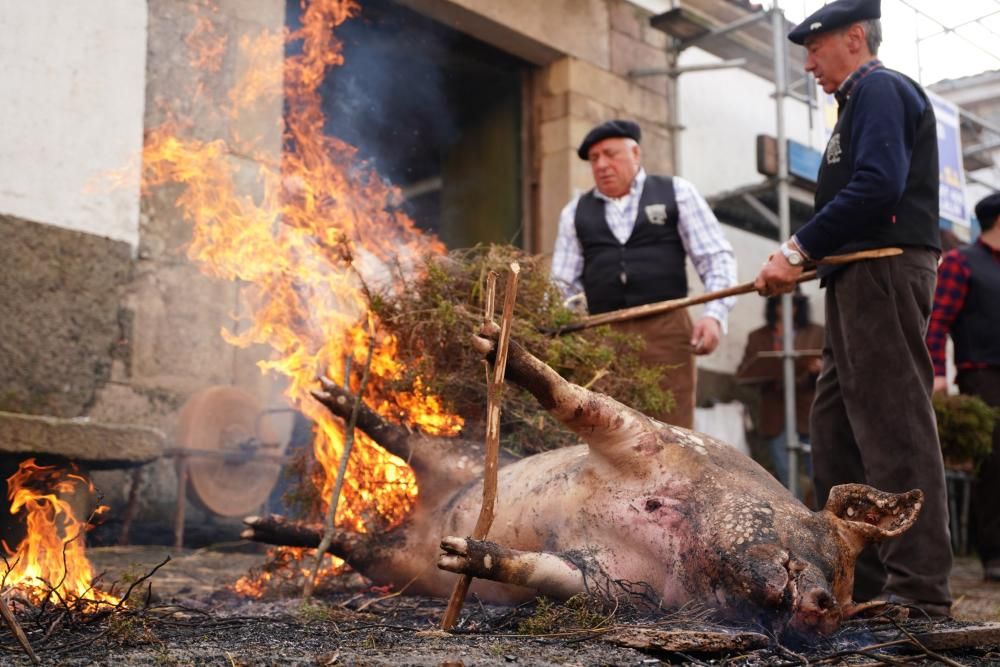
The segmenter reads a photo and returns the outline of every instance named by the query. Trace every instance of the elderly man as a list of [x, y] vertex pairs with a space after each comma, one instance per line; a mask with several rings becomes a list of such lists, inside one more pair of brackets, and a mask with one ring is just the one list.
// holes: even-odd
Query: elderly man
[[[583, 291], [591, 315], [686, 296], [688, 292], [685, 258], [690, 257], [706, 291], [728, 288], [736, 283], [736, 264], [731, 245], [724, 237], [716, 217], [692, 184], [678, 177], [647, 175], [641, 165], [640, 126], [628, 120], [612, 120], [592, 128], [578, 148], [579, 158], [589, 161], [596, 187], [572, 200], [562, 211], [552, 264], [552, 276], [568, 298]], [[710, 303], [695, 324], [685, 310], [618, 324], [618, 330], [639, 334], [647, 343], [641, 357], [644, 362], [664, 369], [663, 387], [672, 391], [676, 404], [671, 411], [653, 417], [687, 428], [693, 427], [696, 371], [694, 354], [710, 354], [718, 346], [734, 298]]]
[[[991, 406], [1000, 407], [1000, 223], [1000, 194], [992, 194], [978, 202], [975, 209], [983, 232], [975, 243], [945, 253], [938, 270], [938, 281], [927, 341], [935, 369], [934, 391], [947, 391], [946, 360], [946, 343], [949, 333], [953, 340], [957, 383], [961, 393], [978, 396]], [[972, 495], [975, 544], [987, 581], [1000, 581], [1000, 423], [993, 432], [993, 452], [979, 468]]]
[[889, 492], [920, 488], [926, 496], [919, 520], [906, 534], [861, 557], [856, 572], [855, 600], [880, 598], [917, 607], [934, 616], [948, 616], [951, 602], [948, 580], [951, 564], [944, 472], [931, 397], [934, 372], [924, 339], [932, 302], [940, 244], [938, 224], [938, 167], [935, 119], [932, 106], [920, 86], [903, 75], [885, 68], [876, 56], [881, 39], [880, 0], [836, 0], [810, 16], [789, 34], [790, 40], [807, 48], [806, 66], [826, 92], [835, 94], [839, 107], [838, 120], [821, 162], [813, 218], [768, 259], [755, 284], [764, 296], [790, 291], [805, 261], [863, 249], [897, 245], [905, 250], [901, 255], [851, 264], [836, 270], [822, 270], [826, 292], [826, 332], [823, 363], [811, 418], [814, 475], [819, 507], [825, 503], [831, 486], [860, 481]]

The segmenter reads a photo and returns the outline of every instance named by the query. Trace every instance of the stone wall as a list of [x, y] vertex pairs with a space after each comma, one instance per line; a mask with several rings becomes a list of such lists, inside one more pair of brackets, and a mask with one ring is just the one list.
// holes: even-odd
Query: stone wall
[[4, 287], [4, 296], [0, 301], [0, 410], [41, 415], [77, 417], [90, 413], [100, 389], [109, 381], [113, 362], [128, 357], [130, 318], [120, 302], [132, 275], [131, 251], [127, 243], [0, 214], [0, 282]]
[[537, 133], [535, 166], [538, 180], [537, 217], [533, 238], [534, 251], [550, 253], [554, 243], [560, 211], [576, 192], [593, 187], [593, 179], [588, 165], [577, 157], [576, 149], [589, 128], [605, 120], [618, 117], [631, 118], [640, 123], [643, 130], [642, 148], [644, 165], [652, 172], [669, 173], [672, 167], [670, 141], [667, 129], [667, 81], [665, 76], [629, 78], [629, 71], [644, 68], [666, 68], [666, 35], [649, 27], [647, 12], [623, 0], [609, 0], [604, 9], [608, 16], [608, 31], [602, 36], [609, 46], [609, 58], [606, 65], [595, 58], [564, 57], [539, 69], [533, 83], [535, 129]]

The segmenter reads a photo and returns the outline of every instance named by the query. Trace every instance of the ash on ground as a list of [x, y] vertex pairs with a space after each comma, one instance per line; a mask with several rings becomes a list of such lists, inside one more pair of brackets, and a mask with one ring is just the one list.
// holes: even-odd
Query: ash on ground
[[[253, 600], [232, 591], [235, 580], [263, 561], [264, 555], [221, 547], [181, 552], [165, 547], [115, 547], [87, 552], [104, 582], [136, 580], [170, 555], [172, 559], [132, 593], [139, 604], [89, 618], [68, 614], [56, 604], [38, 610], [15, 604], [19, 621], [42, 664], [85, 665], [538, 665], [647, 665], [671, 663], [734, 665], [874, 664], [901, 662], [908, 664], [1000, 664], [1000, 626], [994, 627], [1000, 607], [1000, 585], [983, 583], [974, 576], [975, 563], [960, 561], [954, 577], [956, 620], [934, 622], [916, 616], [903, 620], [890, 615], [848, 622], [834, 636], [807, 641], [777, 640], [761, 628], [718, 625], [696, 608], [656, 617], [624, 609], [609, 609], [584, 598], [560, 605], [543, 600], [511, 609], [467, 600], [457, 628], [449, 634], [437, 630], [446, 605], [444, 600], [399, 595], [367, 585], [360, 577], [347, 575], [322, 588], [308, 603], [296, 597]], [[0, 633], [0, 660], [4, 664], [31, 664], [11, 632]], [[963, 614], [965, 601], [972, 601], [975, 615]]]

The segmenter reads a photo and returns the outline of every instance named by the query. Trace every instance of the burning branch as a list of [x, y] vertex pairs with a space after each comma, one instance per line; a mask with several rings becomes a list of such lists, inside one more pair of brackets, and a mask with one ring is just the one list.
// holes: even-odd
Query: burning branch
[[[497, 488], [500, 413], [510, 335], [520, 266], [514, 261], [510, 266], [510, 273], [507, 283], [493, 378], [488, 380], [485, 466], [483, 484], [483, 501], [479, 517], [473, 533], [475, 539], [481, 540], [486, 538], [494, 518]], [[450, 630], [454, 625], [472, 581], [471, 575], [463, 575], [454, 588], [441, 624], [442, 630]], [[494, 316], [494, 306], [497, 274], [492, 272], [488, 275], [484, 327], [495, 327]]]
[[[317, 549], [315, 562], [312, 574], [306, 581], [303, 588], [303, 596], [306, 600], [311, 597], [319, 574], [323, 558], [332, 541], [335, 528], [336, 511], [342, 490], [347, 467], [354, 441], [354, 435], [363, 396], [369, 377], [375, 344], [375, 332], [371, 317], [368, 317], [368, 331], [369, 343], [367, 357], [358, 392], [355, 399], [349, 420], [345, 427], [344, 442], [334, 490], [325, 516], [323, 536]], [[345, 383], [349, 381], [349, 371], [345, 375]]]

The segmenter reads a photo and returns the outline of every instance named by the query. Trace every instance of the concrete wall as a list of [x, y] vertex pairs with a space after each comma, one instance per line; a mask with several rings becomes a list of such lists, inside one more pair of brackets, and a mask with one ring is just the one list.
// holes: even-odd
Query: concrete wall
[[[6, 3], [0, 13], [0, 61], [4, 62], [4, 109], [0, 123], [0, 212], [39, 222], [137, 244], [139, 201], [137, 160], [142, 147], [147, 15], [146, 3], [97, 0], [80, 3], [42, 0]], [[112, 170], [123, 170], [121, 186], [109, 189], [105, 175]]]

